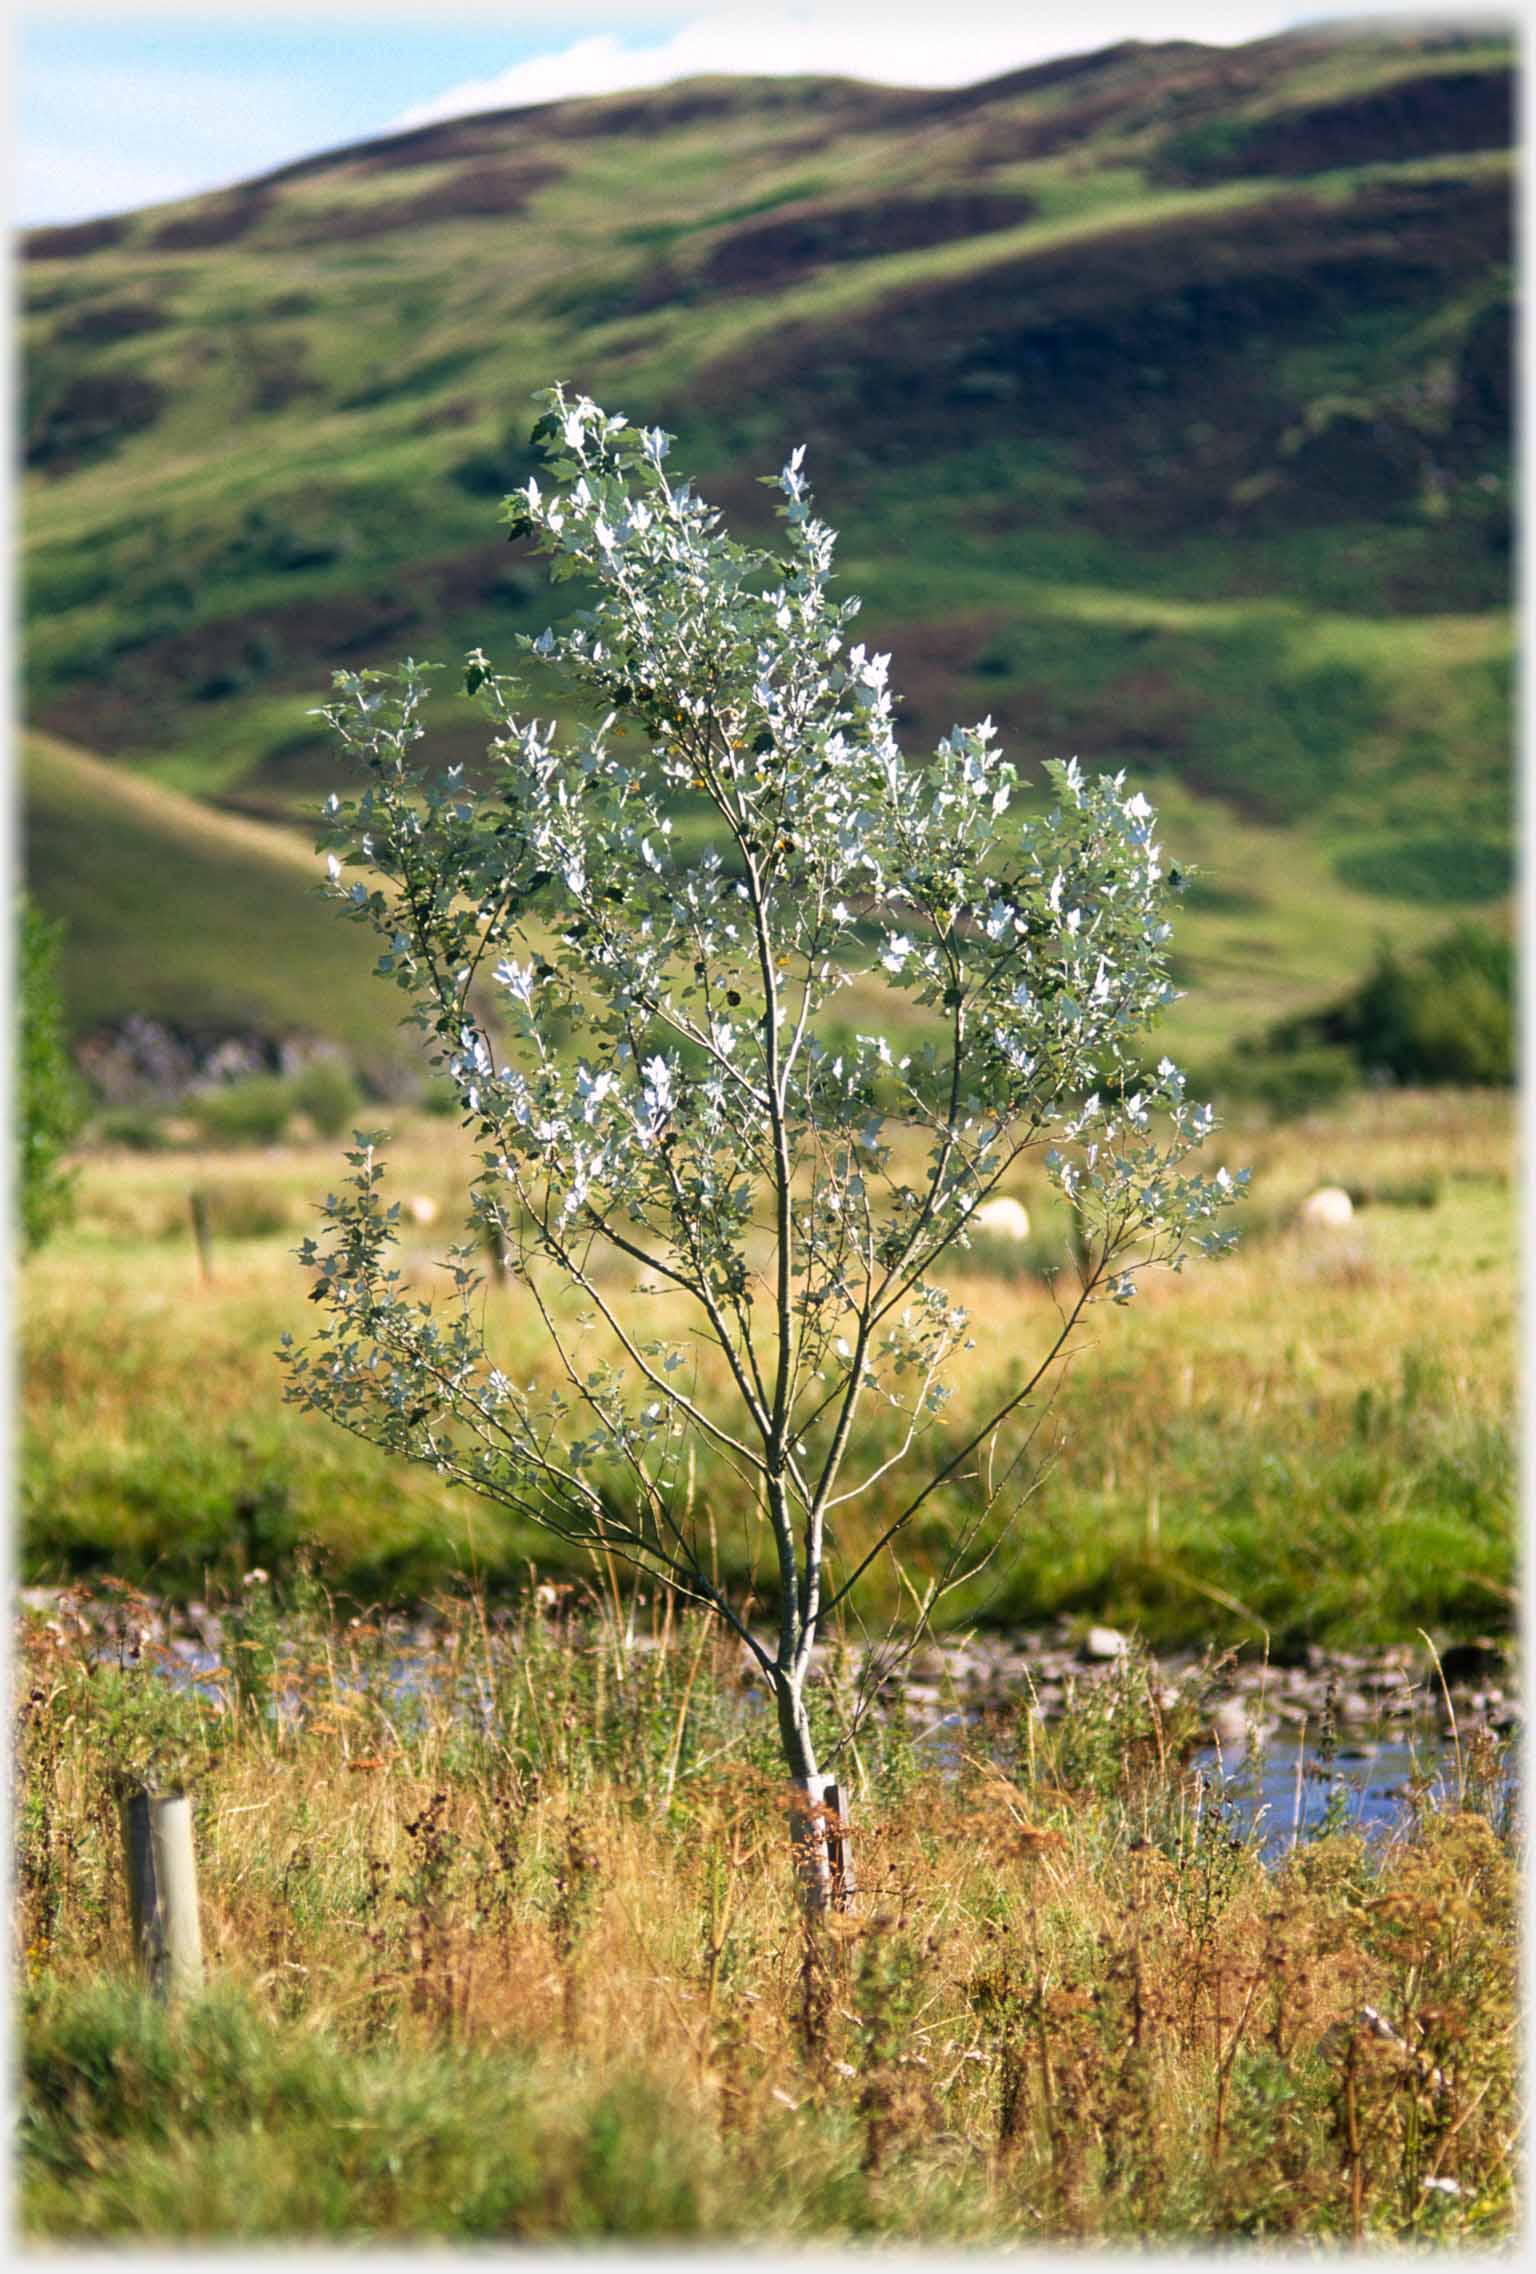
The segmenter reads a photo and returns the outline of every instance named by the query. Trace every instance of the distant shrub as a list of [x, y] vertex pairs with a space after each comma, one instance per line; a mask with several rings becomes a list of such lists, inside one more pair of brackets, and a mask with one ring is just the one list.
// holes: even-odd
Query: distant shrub
[[323, 1058], [293, 1076], [257, 1075], [203, 1092], [188, 1107], [210, 1141], [224, 1145], [269, 1144], [281, 1141], [295, 1116], [303, 1115], [318, 1134], [331, 1138], [340, 1135], [355, 1125], [361, 1094], [351, 1071], [335, 1060]]
[[117, 1146], [136, 1152], [152, 1152], [167, 1150], [172, 1142], [161, 1115], [142, 1107], [125, 1107], [112, 1110], [97, 1117], [92, 1126], [93, 1137], [103, 1144]]
[[1234, 1052], [1231, 1058], [1205, 1078], [1227, 1100], [1258, 1104], [1278, 1119], [1294, 1118], [1330, 1106], [1359, 1084], [1362, 1069], [1347, 1048], [1318, 1043], [1305, 1048], [1267, 1047], [1263, 1044]]
[[1444, 1178], [1438, 1170], [1429, 1170], [1415, 1176], [1380, 1181], [1365, 1188], [1361, 1196], [1362, 1203], [1401, 1208], [1431, 1209], [1439, 1205], [1444, 1189]]
[[1154, 170], [1156, 178], [1191, 181], [1223, 178], [1242, 170], [1242, 152], [1247, 133], [1246, 122], [1221, 117], [1180, 130], [1166, 140], [1156, 154]]
[[360, 1094], [357, 1083], [344, 1065], [330, 1058], [318, 1060], [292, 1079], [289, 1085], [291, 1108], [306, 1115], [320, 1135], [333, 1138], [349, 1130], [356, 1122], [360, 1108]]
[[214, 701], [226, 699], [244, 691], [249, 683], [248, 674], [233, 667], [222, 667], [194, 685], [193, 692], [199, 701]]
[[260, 1075], [202, 1093], [191, 1108], [212, 1141], [230, 1144], [279, 1142], [294, 1109], [291, 1083], [277, 1076]]
[[24, 1248], [36, 1250], [72, 1209], [72, 1176], [61, 1167], [61, 1156], [78, 1129], [83, 1113], [83, 1093], [65, 1047], [64, 1020], [56, 973], [59, 930], [24, 898], [18, 909], [18, 975], [15, 1051], [18, 1113], [17, 1211]]
[[1323, 1048], [1347, 1054], [1362, 1071], [1403, 1083], [1503, 1086], [1514, 1081], [1514, 952], [1510, 938], [1469, 922], [1455, 928], [1415, 957], [1404, 959], [1383, 945], [1372, 971], [1358, 987], [1331, 1008], [1273, 1030], [1268, 1043], [1274, 1051], [1317, 1054]]

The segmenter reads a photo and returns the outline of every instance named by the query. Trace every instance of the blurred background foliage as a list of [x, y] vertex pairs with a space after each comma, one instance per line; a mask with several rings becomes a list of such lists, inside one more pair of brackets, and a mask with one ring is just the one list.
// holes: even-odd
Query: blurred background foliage
[[[1160, 805], [1171, 855], [1199, 871], [1179, 929], [1185, 1000], [1164, 1039], [1239, 1092], [1266, 1037], [1336, 1007], [1386, 950], [1457, 1027], [1467, 976], [1419, 956], [1454, 923], [1506, 934], [1511, 875], [1510, 318], [1513, 47], [1495, 27], [1316, 26], [1239, 48], [1137, 41], [960, 89], [908, 91], [839, 80], [718, 80], [437, 124], [323, 155], [211, 196], [27, 236], [19, 271], [24, 367], [25, 853], [38, 905], [67, 924], [59, 971], [75, 1036], [152, 1019], [197, 1052], [237, 1035], [279, 1076], [284, 1041], [329, 1042], [376, 1095], [421, 1081], [387, 993], [367, 985], [361, 941], [310, 900], [309, 820], [336, 767], [313, 712], [334, 666], [487, 650], [577, 604], [497, 529], [497, 499], [528, 471], [529, 393], [555, 376], [680, 435], [677, 460], [749, 535], [773, 526], [756, 479], [802, 440], [871, 644], [890, 649], [909, 747], [989, 710], [1030, 781], [1050, 754], [1130, 771]], [[1435, 1052], [1369, 1054], [1330, 1032], [1334, 1068], [1437, 1078]], [[435, 732], [444, 761], [483, 762], [479, 718], [444, 693]], [[1499, 1080], [1497, 1046], [1478, 1047], [1445, 1072]]]

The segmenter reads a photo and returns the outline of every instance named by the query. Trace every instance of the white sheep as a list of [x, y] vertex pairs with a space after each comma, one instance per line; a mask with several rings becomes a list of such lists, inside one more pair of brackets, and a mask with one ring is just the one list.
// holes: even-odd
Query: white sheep
[[1347, 1191], [1338, 1186], [1325, 1186], [1317, 1189], [1304, 1201], [1300, 1213], [1301, 1222], [1307, 1227], [1331, 1230], [1343, 1229], [1352, 1222], [1354, 1213], [1352, 1201]]
[[1015, 1198], [998, 1196], [987, 1199], [975, 1209], [970, 1221], [977, 1229], [992, 1236], [1019, 1241], [1026, 1239], [1030, 1231], [1030, 1219], [1024, 1206]]
[[428, 1226], [435, 1222], [439, 1213], [438, 1203], [430, 1195], [418, 1194], [411, 1197], [407, 1204], [407, 1211], [412, 1221], [419, 1226]]

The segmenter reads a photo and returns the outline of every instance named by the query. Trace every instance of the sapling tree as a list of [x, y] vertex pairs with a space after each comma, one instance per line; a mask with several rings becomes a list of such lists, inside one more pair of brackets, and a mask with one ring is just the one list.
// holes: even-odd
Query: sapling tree
[[[816, 1902], [829, 1877], [816, 1806], [827, 1787], [806, 1693], [813, 1652], [875, 1561], [942, 1508], [948, 1549], [912, 1599], [919, 1620], [988, 1553], [1031, 1473], [1028, 1444], [1059, 1361], [1090, 1304], [1131, 1299], [1139, 1270], [1226, 1243], [1210, 1222], [1241, 1181], [1188, 1165], [1214, 1124], [1169, 1060], [1142, 1074], [1143, 1030], [1170, 999], [1166, 870], [1145, 799], [1070, 762], [1050, 764], [1050, 809], [1021, 814], [990, 720], [952, 732], [922, 764], [898, 750], [886, 658], [848, 640], [858, 603], [831, 592], [834, 532], [813, 514], [799, 449], [777, 477], [779, 541], [745, 546], [667, 465], [669, 440], [555, 388], [535, 431], [548, 467], [504, 512], [594, 604], [527, 644], [561, 684], [564, 722], [524, 714], [519, 686], [475, 650], [465, 683], [491, 720], [489, 786], [422, 762], [424, 667], [340, 675], [327, 719], [367, 772], [360, 795], [327, 804], [330, 889], [384, 940], [377, 968], [405, 992], [481, 1143], [465, 1227], [436, 1303], [404, 1282], [377, 1137], [360, 1134], [321, 1239], [304, 1245], [327, 1318], [307, 1348], [287, 1347], [288, 1395], [570, 1541], [623, 1558], [721, 1617], [770, 1686], [791, 1784], [810, 1806], [800, 1863]], [[970, 1348], [966, 1314], [933, 1276], [982, 1203], [1032, 1155], [1074, 1208], [1082, 1269], [1044, 1344], [992, 1409], [951, 1422], [950, 1379]], [[764, 1529], [775, 1625], [767, 1641], [719, 1581], [684, 1474], [689, 1447], [708, 1446]], [[495, 1349], [477, 1261], [493, 1243], [536, 1309], [552, 1355], [539, 1380], [518, 1379]]]

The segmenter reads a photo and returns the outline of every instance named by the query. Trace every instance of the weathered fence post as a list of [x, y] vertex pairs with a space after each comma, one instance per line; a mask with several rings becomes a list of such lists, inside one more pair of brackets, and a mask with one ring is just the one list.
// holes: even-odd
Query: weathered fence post
[[141, 1789], [124, 1796], [121, 1811], [135, 1959], [152, 1991], [163, 1999], [199, 1990], [204, 1979], [190, 1798], [180, 1793], [154, 1794]]
[[201, 1190], [193, 1189], [189, 1196], [193, 1232], [197, 1251], [201, 1279], [205, 1284], [212, 1279], [212, 1261], [207, 1194]]

